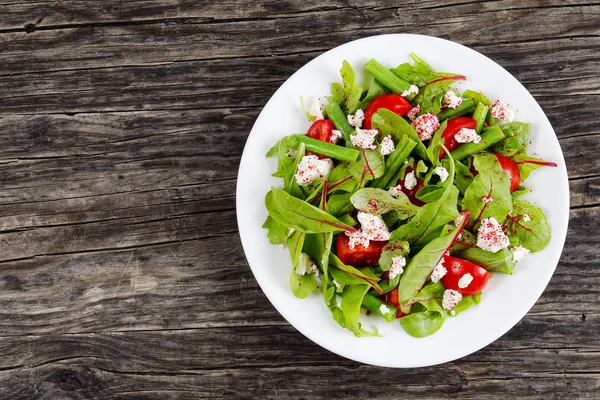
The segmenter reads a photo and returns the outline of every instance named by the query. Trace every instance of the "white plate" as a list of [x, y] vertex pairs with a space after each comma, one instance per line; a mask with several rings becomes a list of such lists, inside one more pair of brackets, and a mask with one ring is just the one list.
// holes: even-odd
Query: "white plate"
[[[497, 64], [474, 50], [452, 42], [428, 36], [396, 34], [370, 37], [348, 43], [326, 52], [308, 63], [289, 78], [274, 94], [257, 119], [246, 143], [238, 174], [236, 201], [239, 230], [246, 257], [259, 284], [270, 301], [286, 320], [312, 341], [339, 355], [368, 364], [391, 367], [415, 367], [432, 365], [449, 361], [471, 354], [499, 338], [519, 321], [535, 303], [546, 287], [557, 265], [566, 236], [569, 206], [569, 186], [564, 159], [556, 136], [545, 114], [529, 92], [509, 73]], [[531, 255], [517, 265], [514, 276], [495, 274], [484, 291], [481, 303], [454, 318], [447, 319], [441, 329], [433, 335], [422, 339], [412, 338], [402, 330], [398, 322], [388, 323], [378, 316], [362, 316], [361, 320], [366, 328], [376, 324], [383, 338], [357, 338], [337, 324], [326, 307], [319, 291], [303, 300], [297, 299], [290, 290], [289, 283], [291, 264], [287, 250], [270, 244], [261, 226], [267, 216], [264, 204], [264, 196], [272, 186], [281, 187], [281, 181], [270, 176], [276, 168], [276, 159], [265, 159], [266, 152], [281, 137], [289, 134], [306, 132], [310, 124], [303, 114], [299, 101], [301, 94], [307, 103], [315, 97], [328, 95], [330, 83], [340, 81], [339, 72], [343, 59], [348, 60], [362, 79], [362, 68], [371, 57], [391, 68], [409, 60], [409, 52], [415, 52], [437, 70], [465, 75], [468, 81], [457, 86], [460, 92], [468, 88], [484, 92], [492, 100], [499, 98], [513, 106], [518, 120], [532, 123], [534, 140], [530, 152], [558, 164], [558, 168], [543, 168], [534, 172], [526, 183], [535, 189], [527, 198], [544, 209], [552, 229], [552, 239], [544, 251]]]

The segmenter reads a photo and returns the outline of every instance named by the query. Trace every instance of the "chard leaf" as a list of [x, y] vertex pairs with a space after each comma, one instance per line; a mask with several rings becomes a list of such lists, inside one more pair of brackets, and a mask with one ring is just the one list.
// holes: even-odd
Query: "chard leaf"
[[468, 216], [462, 219], [462, 223], [446, 236], [433, 239], [428, 243], [411, 259], [402, 275], [400, 282], [398, 295], [402, 312], [406, 314], [410, 313], [411, 306], [411, 302], [421, 289], [431, 274], [433, 270], [462, 231], [468, 219]]
[[353, 211], [354, 207], [350, 200], [352, 193], [344, 193], [330, 196], [329, 200], [327, 202], [326, 207], [326, 211], [330, 214], [337, 217], [348, 213]]
[[510, 157], [519, 152], [526, 153], [531, 137], [531, 126], [529, 123], [517, 122], [509, 122], [499, 126], [505, 135], [504, 139], [494, 144], [491, 148], [493, 152]]
[[469, 168], [456, 159], [455, 161], [455, 166], [456, 170], [455, 174], [454, 183], [459, 190], [463, 197], [467, 189], [472, 182], [474, 178], [473, 174], [470, 172]]
[[391, 240], [383, 247], [381, 255], [379, 259], [379, 265], [382, 271], [388, 271], [391, 267], [392, 262], [392, 258], [398, 256], [408, 257], [410, 249], [408, 242], [400, 240]]
[[349, 172], [358, 183], [357, 187], [360, 188], [364, 187], [368, 181], [375, 179], [381, 176], [385, 170], [384, 157], [378, 150], [368, 150], [362, 149], [356, 162], [350, 163], [348, 165]]
[[267, 235], [271, 244], [283, 244], [290, 235], [290, 228], [273, 220], [269, 215], [262, 226], [264, 228], [268, 230]]
[[399, 142], [404, 136], [408, 136], [416, 142], [417, 144], [413, 151], [419, 158], [428, 160], [427, 149], [412, 127], [405, 119], [391, 111], [386, 109], [379, 109], [372, 117], [372, 126], [380, 131], [380, 135], [384, 137], [391, 134]]
[[512, 274], [515, 267], [512, 253], [507, 247], [495, 253], [493, 253], [476, 247], [463, 250], [458, 253], [458, 257], [472, 262], [482, 267], [491, 272], [496, 272], [506, 274]]
[[397, 199], [387, 191], [377, 188], [363, 188], [354, 193], [350, 199], [355, 209], [374, 215], [381, 215], [393, 210], [397, 212], [400, 219], [406, 219], [412, 216], [419, 210], [418, 206], [413, 205], [404, 193]]
[[[329, 261], [332, 275], [339, 283], [350, 284], [352, 285], [357, 284], [367, 284], [380, 294], [382, 291], [378, 284], [380, 278], [373, 272], [371, 268], [366, 268], [358, 269], [352, 266], [344, 264], [336, 255], [331, 253]], [[336, 269], [345, 274], [348, 275], [344, 278], [334, 270]], [[338, 276], [341, 280], [334, 277]]]
[[375, 332], [370, 332], [363, 329], [359, 320], [361, 305], [366, 292], [371, 288], [367, 285], [350, 285], [345, 287], [342, 295], [341, 310], [343, 313], [346, 328], [353, 332], [357, 337], [372, 336], [380, 336], [375, 328]]
[[333, 169], [331, 173], [328, 178], [328, 192], [330, 193], [336, 191], [350, 192], [354, 192], [358, 186], [358, 182], [350, 172], [347, 163], [341, 163]]
[[409, 335], [417, 338], [421, 338], [432, 335], [440, 329], [444, 322], [444, 318], [440, 312], [424, 311], [408, 315], [400, 319], [400, 325]]
[[268, 213], [277, 222], [292, 228], [299, 232], [310, 233], [338, 232], [346, 230], [354, 231], [355, 229], [342, 223], [336, 218], [326, 212], [303, 201], [294, 197], [282, 190], [273, 188], [266, 195], [265, 202]]
[[[483, 218], [494, 217], [498, 222], [502, 223], [512, 208], [512, 199], [510, 193], [510, 180], [508, 175], [502, 168], [496, 157], [490, 153], [480, 153], [474, 155], [474, 165], [479, 173], [473, 180], [466, 190], [464, 196], [462, 203], [462, 209], [471, 212], [472, 220], [469, 227], [475, 228]], [[484, 202], [483, 197], [491, 196], [493, 200], [489, 202]]]
[[329, 103], [336, 103], [340, 105], [346, 114], [352, 114], [361, 106], [360, 98], [362, 94], [362, 88], [357, 85], [356, 80], [356, 75], [351, 65], [344, 59], [340, 72], [342, 80], [342, 86], [338, 83], [332, 83], [330, 87], [331, 94], [328, 98]]
[[547, 162], [543, 160], [538, 158], [532, 157], [523, 152], [519, 152], [511, 156], [511, 159], [516, 163], [520, 173], [522, 183], [528, 178], [532, 171], [545, 166], [557, 167], [557, 164], [552, 162]]
[[[513, 204], [513, 209], [511, 213], [508, 217], [507, 226], [509, 236], [517, 236], [521, 245], [533, 252], [537, 252], [543, 250], [550, 240], [551, 236], [551, 230], [544, 213], [539, 207], [524, 200], [515, 200]], [[529, 216], [530, 221], [525, 222], [523, 218], [524, 213]]]
[[371, 84], [364, 98], [361, 103], [361, 108], [366, 109], [368, 105], [373, 99], [382, 95], [388, 93], [388, 92], [384, 86], [376, 80], [374, 79]]
[[290, 286], [295, 296], [301, 299], [305, 298], [316, 289], [317, 285], [315, 277], [313, 274], [307, 273], [303, 275], [298, 275], [296, 271], [306, 235], [301, 232], [295, 232], [288, 240], [287, 246], [292, 260], [292, 269], [290, 279]]

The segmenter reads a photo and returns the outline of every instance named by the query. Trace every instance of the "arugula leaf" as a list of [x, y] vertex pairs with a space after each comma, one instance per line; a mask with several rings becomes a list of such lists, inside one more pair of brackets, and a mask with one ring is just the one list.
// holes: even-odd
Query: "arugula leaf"
[[520, 122], [512, 122], [499, 125], [504, 134], [505, 138], [491, 146], [491, 150], [496, 153], [504, 155], [509, 157], [519, 152], [526, 153], [531, 137], [531, 124]]
[[[512, 199], [510, 193], [510, 179], [494, 155], [490, 153], [480, 153], [474, 155], [474, 165], [479, 173], [473, 180], [466, 190], [464, 196], [462, 203], [462, 209], [470, 212], [473, 218], [470, 224], [470, 228], [475, 228], [483, 218], [493, 217], [500, 223], [505, 220], [506, 216], [512, 209]], [[491, 195], [492, 201], [485, 203], [483, 198]]]
[[363, 329], [359, 320], [361, 305], [364, 297], [370, 287], [367, 285], [351, 285], [345, 287], [342, 295], [341, 308], [344, 315], [346, 328], [353, 332], [357, 337], [372, 336], [380, 336], [375, 328], [375, 332], [370, 332]]
[[354, 193], [351, 197], [350, 200], [356, 209], [374, 215], [381, 215], [393, 210], [397, 212], [400, 219], [406, 219], [417, 213], [420, 207], [413, 205], [404, 193], [398, 198], [396, 198], [386, 191], [378, 188], [363, 188]]
[[392, 263], [392, 258], [398, 256], [408, 257], [410, 249], [408, 242], [401, 240], [391, 240], [383, 247], [381, 255], [379, 259], [379, 265], [382, 271], [389, 271]]
[[424, 311], [408, 315], [400, 319], [400, 325], [409, 335], [417, 338], [421, 338], [432, 335], [440, 329], [444, 322], [444, 318], [440, 312]]
[[326, 212], [303, 201], [294, 197], [282, 190], [273, 188], [267, 194], [265, 198], [265, 202], [268, 213], [277, 222], [301, 232], [310, 233], [337, 232], [347, 230], [354, 231], [355, 229], [342, 223], [336, 218]]
[[384, 157], [378, 150], [370, 150], [362, 149], [356, 162], [347, 164], [348, 165], [348, 169], [353, 178], [358, 181], [358, 188], [362, 188], [368, 181], [381, 177], [385, 169], [385, 164]]
[[402, 275], [400, 282], [398, 295], [402, 312], [406, 314], [410, 313], [411, 305], [409, 304], [423, 286], [433, 270], [462, 231], [468, 219], [468, 216], [462, 219], [462, 223], [446, 236], [440, 237], [432, 240], [423, 247], [410, 261]]
[[372, 126], [380, 131], [380, 135], [383, 137], [391, 135], [398, 141], [402, 140], [403, 136], [408, 136], [416, 142], [417, 144], [413, 151], [419, 158], [428, 160], [427, 149], [411, 125], [403, 118], [391, 111], [386, 109], [379, 109], [372, 117]]
[[268, 230], [267, 235], [271, 244], [280, 244], [284, 243], [291, 233], [290, 234], [291, 229], [286, 226], [277, 222], [268, 215], [262, 227]]
[[340, 72], [342, 80], [342, 86], [338, 83], [332, 83], [330, 88], [331, 94], [328, 98], [329, 103], [336, 103], [343, 107], [345, 114], [352, 114], [361, 106], [360, 99], [362, 92], [362, 88], [356, 85], [356, 75], [351, 65], [344, 59]]
[[[537, 206], [532, 204], [525, 200], [515, 200], [513, 204], [513, 209], [510, 215], [508, 215], [507, 227], [509, 236], [517, 236], [520, 240], [520, 244], [532, 252], [537, 252], [543, 250], [550, 240], [551, 236], [551, 230], [544, 212]], [[528, 214], [530, 221], [525, 222], [523, 218], [523, 214]]]
[[473, 248], [469, 248], [459, 252], [458, 257], [472, 262], [482, 267], [491, 272], [496, 272], [506, 274], [512, 274], [515, 267], [512, 252], [507, 248], [502, 249], [498, 252], [494, 253], [475, 247]]
[[521, 178], [521, 182], [525, 181], [533, 171], [544, 166], [556, 167], [558, 165], [552, 162], [548, 162], [538, 158], [533, 157], [521, 152], [519, 152], [511, 156], [511, 159], [516, 163], [520, 173]]

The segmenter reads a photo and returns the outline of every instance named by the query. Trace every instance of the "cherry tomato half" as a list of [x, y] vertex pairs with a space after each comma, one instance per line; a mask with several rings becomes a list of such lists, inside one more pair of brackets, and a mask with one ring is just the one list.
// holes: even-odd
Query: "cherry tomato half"
[[[509, 158], [505, 156], [494, 153], [490, 153], [495, 155], [500, 164], [504, 171], [508, 174], [510, 181], [510, 191], [512, 192], [516, 190], [520, 185], [521, 179], [520, 173], [517, 165]], [[478, 173], [473, 165], [471, 164], [470, 171], [475, 177]]]
[[387, 241], [370, 241], [368, 247], [365, 247], [360, 244], [355, 245], [354, 249], [349, 248], [349, 237], [344, 233], [342, 233], [337, 236], [336, 247], [338, 257], [344, 264], [356, 267], [364, 267], [377, 265], [382, 252], [383, 247], [389, 242]]
[[[442, 138], [444, 139], [444, 145], [450, 152], [461, 146], [462, 144], [456, 141], [454, 137], [462, 128], [474, 129], [477, 123], [473, 118], [465, 117], [456, 117], [448, 120], [447, 126], [442, 134]], [[440, 151], [440, 159], [444, 158], [446, 154], [443, 148]]]
[[398, 94], [386, 94], [377, 97], [370, 102], [365, 111], [364, 128], [367, 129], [372, 129], [372, 123], [371, 119], [373, 114], [381, 108], [387, 109], [401, 116], [405, 116], [412, 107], [408, 101]]
[[[309, 128], [306, 134], [309, 137], [325, 142], [330, 142], [331, 137], [333, 129], [335, 129], [334, 124], [329, 120], [322, 119], [314, 122]], [[315, 155], [320, 158], [324, 158], [325, 156], [310, 151], [306, 151], [306, 155]]]
[[[463, 296], [468, 296], [476, 294], [482, 291], [486, 285], [490, 277], [490, 273], [480, 266], [469, 261], [448, 256], [444, 256], [444, 266], [447, 270], [447, 274], [442, 279], [443, 284], [448, 289], [458, 290]], [[459, 280], [468, 272], [473, 278], [466, 288], [459, 287]]]
[[[399, 180], [398, 183], [402, 186], [402, 190], [413, 204], [419, 206], [423, 206], [425, 203], [416, 197], [416, 192], [424, 186], [424, 182], [414, 174], [417, 180], [417, 184], [413, 189], [407, 190], [405, 184], [405, 180]], [[405, 175], [415, 170], [411, 167], [407, 167], [406, 172], [405, 170]]]
[[383, 295], [379, 296], [379, 299], [387, 303], [388, 304], [397, 308], [397, 311], [396, 318], [400, 318], [404, 315], [401, 310], [400, 308], [398, 291], [398, 287], [395, 288], [389, 292]]

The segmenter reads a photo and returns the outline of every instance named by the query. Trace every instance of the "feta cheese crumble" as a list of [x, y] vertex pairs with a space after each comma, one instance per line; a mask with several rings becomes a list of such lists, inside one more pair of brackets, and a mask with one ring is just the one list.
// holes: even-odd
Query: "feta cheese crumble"
[[495, 253], [504, 248], [508, 247], [510, 244], [509, 239], [503, 231], [501, 226], [494, 217], [492, 217], [483, 219], [477, 233], [477, 246], [484, 250]]
[[467, 288], [473, 280], [473, 276], [469, 273], [465, 273], [459, 280], [458, 283], [458, 287], [462, 289]]
[[349, 241], [348, 245], [350, 249], [354, 249], [357, 245], [361, 245], [365, 248], [369, 248], [369, 240], [364, 232], [360, 230], [359, 230], [351, 232], [347, 231], [344, 233], [349, 237]]
[[381, 241], [389, 240], [390, 234], [388, 229], [382, 217], [377, 215], [374, 215], [359, 211], [357, 215], [357, 218], [361, 225], [361, 230], [369, 240]]
[[491, 113], [493, 118], [503, 120], [511, 123], [514, 119], [515, 113], [511, 106], [505, 103], [501, 103], [500, 100], [496, 100], [496, 101], [492, 106]]
[[442, 302], [442, 306], [444, 310], [450, 310], [454, 308], [462, 299], [462, 294], [456, 290], [450, 289], [446, 289], [444, 292]]
[[361, 109], [357, 109], [353, 115], [348, 115], [347, 118], [349, 124], [356, 128], [361, 128], [364, 120], [364, 111]]
[[455, 109], [462, 104], [462, 100], [463, 101], [461, 97], [456, 95], [453, 91], [449, 91], [444, 94], [442, 105], [445, 107]]
[[405, 257], [399, 255], [392, 258], [392, 262], [391, 267], [389, 271], [389, 280], [394, 279], [399, 275], [403, 273], [404, 271], [403, 267], [407, 266], [406, 265], [406, 261]]
[[452, 317], [456, 316], [456, 311], [453, 309], [451, 310], [450, 311], [451, 316], [454, 316]]
[[473, 129], [465, 128], [461, 128], [459, 132], [455, 134], [454, 139], [459, 143], [466, 143], [473, 142], [477, 144], [481, 142], [481, 136], [477, 134], [477, 132]]
[[419, 93], [419, 89], [418, 86], [414, 85], [411, 85], [408, 89], [402, 92], [401, 96], [404, 97], [410, 96], [412, 94], [416, 95]]
[[438, 167], [434, 168], [433, 173], [439, 176], [441, 182], [445, 182], [449, 175], [448, 170], [447, 172], [446, 168], [439, 166], [441, 167]]
[[445, 266], [444, 268], [443, 262], [444, 264], [444, 259], [442, 258], [433, 270], [430, 276], [431, 281], [435, 283], [442, 279], [447, 273], [447, 270]]
[[307, 186], [315, 181], [328, 175], [333, 168], [333, 163], [330, 158], [320, 159], [314, 155], [307, 155], [302, 158], [298, 165], [298, 170], [294, 176], [299, 186]]
[[521, 245], [517, 246], [515, 246], [511, 247], [510, 251], [511, 251], [513, 258], [514, 263], [518, 262], [527, 256], [530, 252], [530, 250], [526, 248]]
[[466, 215], [466, 211], [461, 211], [461, 212], [457, 218], [453, 221], [454, 226], [456, 227], [460, 225], [463, 221]]
[[483, 196], [482, 199], [483, 203], [486, 204], [491, 203], [489, 202], [493, 201], [493, 197], [490, 195], [486, 196]]
[[297, 275], [313, 274], [318, 277], [319, 271], [317, 266], [311, 258], [306, 253], [302, 252], [300, 255], [298, 264], [295, 271]]
[[416, 118], [421, 109], [420, 106], [420, 104], [416, 105], [418, 106], [412, 108], [408, 111], [407, 116], [408, 117], [410, 121], [414, 121]]
[[528, 222], [532, 220], [531, 219], [529, 215], [527, 214], [523, 214], [523, 220], [524, 222]]
[[439, 121], [436, 115], [429, 113], [425, 113], [415, 118], [412, 125], [420, 139], [423, 140], [427, 140], [431, 138], [440, 125]]
[[398, 198], [401, 196], [402, 192], [402, 187], [399, 183], [397, 186], [392, 187], [388, 189], [388, 191], [393, 197]]
[[413, 170], [405, 175], [404, 181], [404, 185], [407, 190], [411, 190], [418, 184], [417, 179]]
[[308, 111], [308, 113], [314, 117], [315, 117], [315, 120], [319, 120], [324, 119], [323, 110], [323, 108], [319, 100], [320, 99], [316, 97]]
[[373, 150], [377, 148], [377, 144], [375, 142], [375, 137], [378, 133], [377, 129], [364, 130], [357, 127], [356, 130], [356, 134], [349, 137], [353, 145], [365, 149], [369, 149]]
[[330, 137], [329, 142], [332, 144], [336, 144], [342, 137], [342, 132], [339, 130], [332, 130], [332, 133]]
[[379, 309], [379, 310], [381, 313], [382, 314], [387, 314], [392, 310], [384, 304], [382, 304]]
[[380, 151], [383, 156], [388, 155], [395, 151], [395, 146], [391, 137], [391, 135], [387, 135], [389, 136], [384, 137], [381, 142], [380, 145]]

